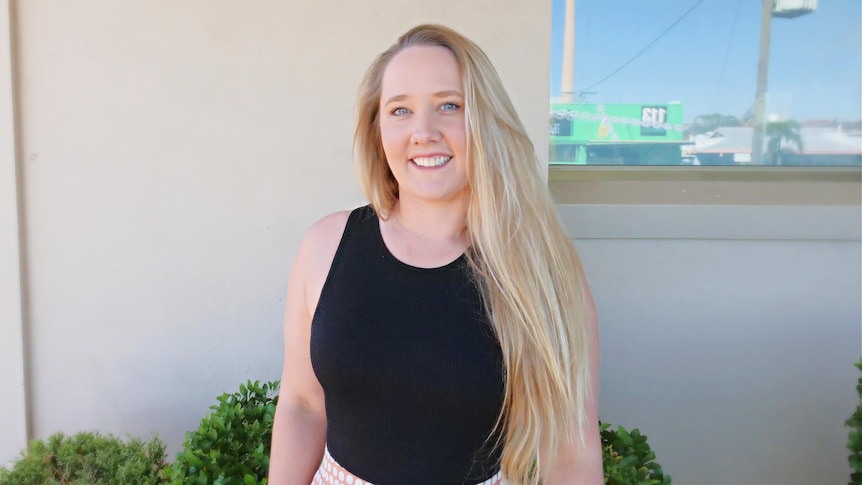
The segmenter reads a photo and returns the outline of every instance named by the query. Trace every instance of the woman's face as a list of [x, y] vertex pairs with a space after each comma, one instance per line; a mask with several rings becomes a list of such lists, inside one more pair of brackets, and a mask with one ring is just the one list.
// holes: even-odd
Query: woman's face
[[410, 198], [420, 201], [435, 203], [456, 201], [469, 195], [467, 174], [465, 117], [463, 109], [464, 97], [459, 68], [453, 54], [447, 48], [438, 46], [413, 46], [404, 49], [394, 56], [385, 70], [382, 79], [380, 109], [380, 127], [382, 143], [389, 167], [398, 183], [400, 199]]

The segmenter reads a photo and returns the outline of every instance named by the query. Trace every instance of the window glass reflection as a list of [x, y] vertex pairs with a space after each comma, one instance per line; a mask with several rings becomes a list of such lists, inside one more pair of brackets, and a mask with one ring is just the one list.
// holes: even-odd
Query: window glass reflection
[[550, 162], [554, 164], [597, 165], [691, 165], [862, 166], [862, 27], [862, 3], [857, 0], [664, 0], [660, 2], [636, 2], [628, 0], [553, 0], [552, 57], [549, 128]]

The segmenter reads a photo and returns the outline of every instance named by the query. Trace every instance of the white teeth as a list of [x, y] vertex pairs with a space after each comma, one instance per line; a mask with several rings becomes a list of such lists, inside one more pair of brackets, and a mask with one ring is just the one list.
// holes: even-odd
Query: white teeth
[[424, 157], [412, 158], [413, 162], [422, 167], [436, 167], [442, 165], [450, 160], [451, 160], [452, 156], [436, 156], [432, 157]]

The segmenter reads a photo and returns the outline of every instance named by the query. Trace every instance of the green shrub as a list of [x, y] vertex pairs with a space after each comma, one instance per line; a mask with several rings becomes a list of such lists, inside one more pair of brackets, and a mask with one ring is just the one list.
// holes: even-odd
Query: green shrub
[[70, 437], [58, 432], [45, 440], [32, 440], [19, 459], [13, 463], [11, 470], [0, 468], [0, 485], [155, 485], [160, 483], [159, 473], [166, 465], [164, 443], [156, 437], [149, 441], [131, 438], [126, 443], [112, 435], [105, 436], [91, 432], [82, 432]]
[[665, 475], [660, 465], [654, 461], [656, 456], [647, 442], [647, 437], [636, 428], [629, 432], [623, 426], [618, 426], [616, 430], [610, 430], [610, 423], [600, 423], [601, 442], [602, 442], [605, 484], [612, 485], [671, 485], [671, 479], [670, 475]]
[[[203, 419], [197, 431], [187, 434], [183, 452], [177, 453], [177, 462], [163, 472], [170, 485], [266, 485], [273, 420], [277, 399], [278, 381], [260, 385], [258, 381], [240, 386], [240, 392], [230, 395], [224, 394], [218, 398], [220, 404], [210, 407], [215, 411]], [[608, 423], [600, 423], [605, 481], [607, 485], [671, 485], [671, 478], [663, 472], [647, 442], [647, 437], [635, 429], [629, 432], [621, 426], [612, 431]]]
[[266, 485], [269, 462], [269, 455], [274, 415], [278, 397], [275, 393], [279, 385], [279, 381], [262, 384], [249, 381], [237, 393], [231, 394], [226, 393], [217, 398], [220, 403], [210, 407], [213, 411], [204, 418], [196, 431], [187, 433], [182, 451], [177, 454], [177, 461], [162, 473], [170, 485], [212, 484], [217, 485]]
[[[156, 437], [147, 442], [131, 438], [126, 444], [112, 436], [103, 437], [95, 433], [80, 433], [70, 438], [60, 433], [51, 436], [46, 442], [34, 440], [11, 470], [0, 468], [0, 485], [177, 485], [267, 485], [270, 445], [279, 381], [262, 384], [249, 381], [237, 393], [220, 395], [217, 399], [219, 403], [210, 407], [213, 411], [203, 418], [197, 430], [186, 434], [183, 450], [178, 453], [172, 466], [165, 463], [165, 445]], [[647, 437], [635, 429], [630, 432], [621, 426], [613, 431], [608, 423], [600, 423], [605, 481], [606, 485], [671, 485], [671, 478], [663, 472], [647, 442]], [[860, 483], [862, 460], [862, 401], [847, 424], [855, 428], [850, 434], [851, 463], [854, 467], [853, 484]], [[862, 399], [862, 377], [857, 388]], [[862, 371], [862, 360], [857, 365]]]
[[[850, 429], [847, 447], [850, 451], [848, 459], [853, 471], [851, 475], [851, 485], [857, 485], [862, 484], [862, 377], [860, 377], [857, 383], [856, 388], [859, 400], [855, 411], [845, 423]], [[862, 372], [862, 358], [854, 365]]]

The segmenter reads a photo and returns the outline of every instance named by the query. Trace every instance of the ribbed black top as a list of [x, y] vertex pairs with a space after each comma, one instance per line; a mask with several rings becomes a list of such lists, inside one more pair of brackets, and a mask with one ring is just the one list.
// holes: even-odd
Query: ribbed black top
[[493, 428], [504, 397], [502, 353], [483, 309], [479, 292], [472, 279], [465, 255], [440, 268], [426, 269], [414, 267], [397, 260], [386, 247], [381, 236], [378, 218], [369, 205], [352, 211], [315, 310], [311, 332], [311, 360], [316, 375], [324, 390], [327, 419], [327, 445], [333, 458], [353, 474], [378, 485], [467, 484], [478, 483], [492, 477], [499, 469], [499, 451], [489, 452], [493, 441], [485, 442]]

